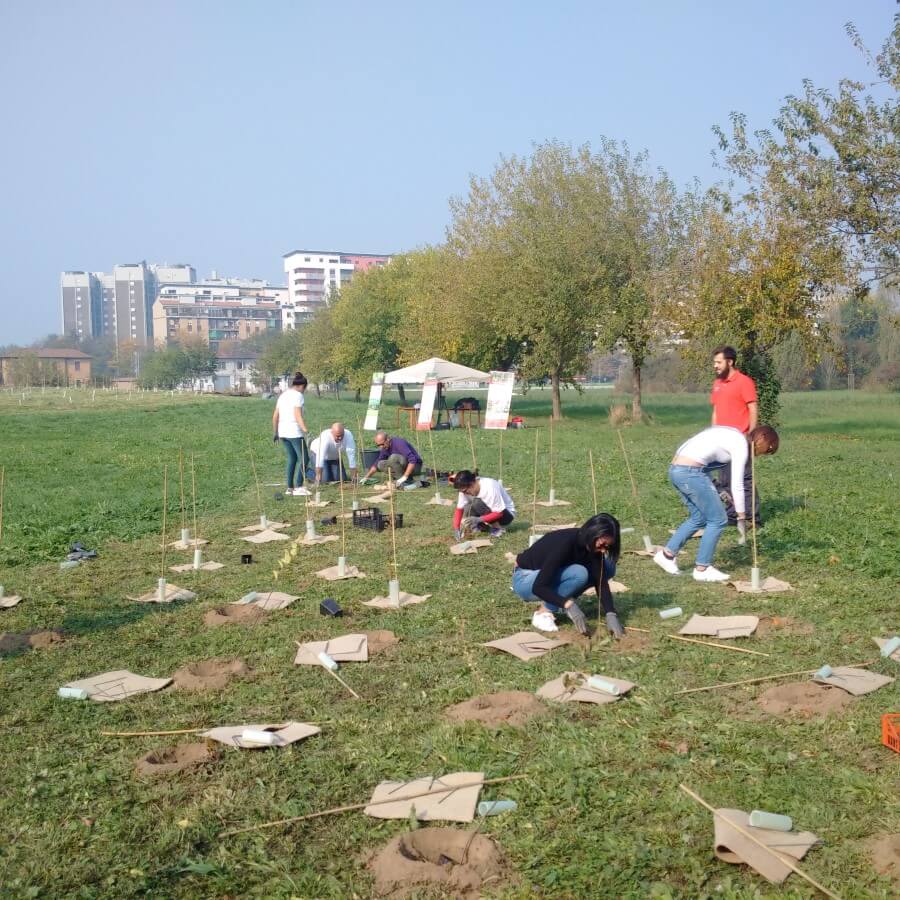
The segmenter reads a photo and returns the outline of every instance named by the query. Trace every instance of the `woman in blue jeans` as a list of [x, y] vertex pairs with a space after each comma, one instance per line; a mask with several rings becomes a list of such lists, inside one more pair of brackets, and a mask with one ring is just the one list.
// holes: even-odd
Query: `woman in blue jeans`
[[[682, 498], [689, 515], [672, 536], [667, 545], [655, 553], [654, 560], [666, 573], [680, 575], [676, 555], [695, 531], [703, 528], [693, 573], [694, 580], [702, 582], [725, 582], [731, 577], [711, 565], [719, 537], [728, 523], [726, 510], [708, 473], [711, 469], [730, 463], [732, 484], [741, 485], [751, 444], [756, 456], [775, 454], [779, 445], [778, 433], [770, 426], [759, 426], [746, 435], [734, 428], [714, 425], [688, 439], [677, 449], [669, 469], [670, 481]], [[733, 495], [738, 527], [742, 540], [746, 532], [745, 492], [738, 490]]]
[[618, 638], [623, 637], [624, 632], [615, 610], [608, 581], [615, 573], [620, 550], [620, 530], [618, 521], [612, 515], [604, 513], [590, 518], [579, 528], [568, 528], [550, 532], [517, 556], [512, 582], [513, 591], [526, 602], [540, 602], [532, 618], [532, 626], [542, 631], [558, 631], [554, 616], [563, 611], [582, 634], [588, 631], [586, 618], [575, 600], [590, 585], [594, 586], [603, 609], [608, 629]]
[[308, 463], [308, 454], [306, 436], [308, 431], [304, 418], [304, 395], [309, 381], [301, 372], [296, 372], [292, 379], [291, 386], [280, 395], [277, 401], [272, 420], [274, 443], [283, 442], [286, 454], [286, 495], [301, 496], [308, 495], [309, 491], [303, 486], [304, 476]]

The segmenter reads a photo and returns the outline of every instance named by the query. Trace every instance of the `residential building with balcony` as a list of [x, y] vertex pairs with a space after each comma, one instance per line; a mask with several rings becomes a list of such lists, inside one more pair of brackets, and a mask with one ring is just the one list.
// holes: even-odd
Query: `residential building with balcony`
[[335, 251], [294, 250], [282, 256], [291, 306], [295, 309], [304, 308], [312, 315], [316, 309], [328, 304], [330, 295], [352, 280], [354, 273], [386, 265], [391, 259], [392, 255], [351, 253]]

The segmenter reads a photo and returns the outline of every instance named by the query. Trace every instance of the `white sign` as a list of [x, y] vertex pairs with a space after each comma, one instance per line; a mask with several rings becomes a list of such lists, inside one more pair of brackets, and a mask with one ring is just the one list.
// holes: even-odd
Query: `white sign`
[[432, 416], [437, 392], [438, 382], [437, 378], [431, 373], [425, 380], [422, 391], [419, 414], [416, 428], [419, 430], [430, 430], [432, 426]]
[[484, 429], [503, 429], [507, 428], [515, 379], [515, 372], [491, 371], [486, 406]]
[[372, 381], [365, 420], [363, 428], [366, 431], [376, 431], [378, 427], [378, 416], [382, 398], [385, 374], [382, 371], [373, 373]]

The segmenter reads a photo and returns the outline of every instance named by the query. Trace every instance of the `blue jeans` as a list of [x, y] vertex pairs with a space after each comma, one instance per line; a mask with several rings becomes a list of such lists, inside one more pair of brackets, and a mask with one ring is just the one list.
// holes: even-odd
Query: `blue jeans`
[[[302, 486], [304, 481], [304, 472], [308, 464], [308, 454], [305, 440], [301, 438], [280, 438], [286, 450], [286, 483], [287, 489]], [[294, 480], [296, 471], [296, 484]]]
[[[559, 571], [554, 580], [552, 586], [555, 592], [565, 599], [573, 598], [581, 594], [587, 585], [589, 578], [589, 571], [581, 564], [571, 564]], [[562, 608], [541, 600], [532, 593], [533, 586], [541, 570], [529, 570], [516, 567], [513, 572], [512, 585], [514, 592], [525, 602], [542, 602], [547, 609], [554, 613], [563, 612]]]
[[314, 477], [315, 473], [314, 471], [317, 466], [321, 465], [322, 471], [322, 483], [337, 482], [341, 480], [345, 481], [349, 478], [347, 470], [343, 464], [343, 460], [331, 460], [325, 459], [319, 462], [315, 453], [311, 453], [309, 466], [308, 477]]
[[703, 566], [711, 565], [718, 541], [727, 523], [727, 514], [715, 486], [703, 468], [672, 464], [669, 469], [670, 481], [680, 495], [689, 512], [689, 517], [678, 527], [665, 548], [673, 555], [677, 553], [697, 529], [703, 528], [704, 532], [699, 545], [696, 561], [696, 565]]

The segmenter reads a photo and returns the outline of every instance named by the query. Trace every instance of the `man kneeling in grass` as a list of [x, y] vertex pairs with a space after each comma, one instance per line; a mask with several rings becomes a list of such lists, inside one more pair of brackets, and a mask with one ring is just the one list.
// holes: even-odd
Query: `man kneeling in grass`
[[618, 520], [610, 514], [602, 513], [589, 518], [580, 528], [566, 528], [548, 533], [518, 555], [512, 579], [513, 590], [524, 601], [541, 603], [532, 616], [532, 627], [545, 632], [559, 631], [554, 618], [557, 613], [564, 612], [583, 635], [588, 633], [586, 619], [576, 600], [590, 584], [594, 586], [605, 616], [606, 626], [616, 638], [624, 637], [624, 630], [617, 616], [608, 581], [615, 573], [620, 551], [620, 528]]
[[467, 531], [489, 531], [491, 537], [501, 537], [504, 533], [504, 528], [512, 522], [516, 512], [514, 502], [505, 488], [498, 480], [479, 476], [468, 470], [461, 470], [452, 477], [452, 484], [460, 492], [453, 522], [454, 534], [459, 541]]

